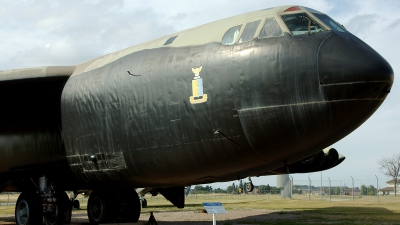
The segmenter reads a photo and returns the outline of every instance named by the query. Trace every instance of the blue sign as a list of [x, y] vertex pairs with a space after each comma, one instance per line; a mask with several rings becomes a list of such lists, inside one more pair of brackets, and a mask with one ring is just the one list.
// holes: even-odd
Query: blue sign
[[217, 202], [204, 202], [202, 203], [208, 214], [225, 214], [227, 213], [222, 204], [223, 203]]

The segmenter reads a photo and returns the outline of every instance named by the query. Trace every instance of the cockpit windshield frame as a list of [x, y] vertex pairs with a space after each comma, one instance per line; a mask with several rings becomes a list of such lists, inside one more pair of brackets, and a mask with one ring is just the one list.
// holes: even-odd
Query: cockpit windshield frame
[[315, 17], [323, 23], [332, 30], [334, 31], [343, 32], [348, 32], [347, 29], [345, 29], [343, 25], [340, 24], [327, 15], [322, 13], [312, 13]]
[[296, 11], [295, 13], [285, 14], [280, 15], [281, 18], [292, 35], [303, 35], [308, 34], [308, 35], [316, 33], [327, 30], [327, 27], [323, 25], [315, 18], [308, 13], [304, 11]]
[[[340, 32], [348, 32], [343, 26], [337, 22], [327, 15], [323, 13], [313, 9], [305, 7], [299, 7], [300, 10], [286, 12], [279, 14], [280, 20], [281, 18], [284, 23], [284, 24], [288, 29], [292, 35], [301, 35], [308, 34], [308, 35], [316, 33], [330, 30]], [[284, 17], [288, 17], [290, 15], [295, 15], [297, 14], [304, 14], [308, 17], [311, 22], [311, 24], [310, 31], [305, 32], [304, 29], [301, 29], [300, 32], [293, 32], [293, 28], [291, 29], [287, 23]], [[324, 29], [322, 29], [318, 30], [316, 26], [319, 26]]]

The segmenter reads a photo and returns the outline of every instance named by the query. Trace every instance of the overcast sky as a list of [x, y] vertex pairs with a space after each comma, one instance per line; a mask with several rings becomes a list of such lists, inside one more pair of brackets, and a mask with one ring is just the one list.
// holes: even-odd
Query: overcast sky
[[[325, 13], [329, 15], [380, 53], [391, 65], [395, 72], [400, 71], [398, 54], [400, 49], [398, 41], [400, 34], [400, 1], [393, 0], [377, 1], [360, 0], [339, 1], [309, 0], [298, 1], [280, 0], [248, 0], [244, 1], [220, 0], [168, 0], [150, 0], [144, 1], [128, 0], [96, 1], [74, 0], [62, 1], [40, 0], [2, 0], [0, 7], [0, 70], [53, 65], [72, 65], [121, 49], [188, 28], [246, 12], [282, 5], [303, 5]], [[333, 145], [346, 159], [341, 165], [322, 173], [323, 179], [343, 180], [352, 177], [359, 179], [385, 177], [379, 170], [377, 160], [384, 156], [389, 156], [400, 151], [400, 120], [397, 115], [400, 109], [399, 96], [400, 82], [395, 82], [391, 92], [385, 102], [372, 117], [353, 133]], [[255, 184], [266, 184], [275, 185], [275, 177], [253, 178]], [[312, 178], [320, 179], [320, 172], [302, 175], [293, 175], [295, 180]]]

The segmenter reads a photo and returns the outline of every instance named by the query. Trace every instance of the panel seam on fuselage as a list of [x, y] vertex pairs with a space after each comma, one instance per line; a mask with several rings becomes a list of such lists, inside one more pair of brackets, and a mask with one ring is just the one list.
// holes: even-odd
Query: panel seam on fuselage
[[367, 99], [351, 99], [339, 100], [325, 101], [321, 101], [302, 103], [293, 104], [277, 105], [271, 106], [259, 107], [249, 108], [237, 110], [240, 112], [252, 110], [265, 109], [271, 108], [286, 107], [297, 106], [301, 105], [318, 104], [330, 103], [337, 102], [356, 101], [381, 101], [385, 100], [380, 98], [379, 99], [369, 98]]

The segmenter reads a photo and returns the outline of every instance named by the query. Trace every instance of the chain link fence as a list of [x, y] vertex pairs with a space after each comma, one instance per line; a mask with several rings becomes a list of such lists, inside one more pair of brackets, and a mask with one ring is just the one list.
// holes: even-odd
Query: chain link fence
[[[291, 198], [298, 199], [333, 201], [355, 201], [359, 200], [368, 201], [380, 201], [380, 199], [394, 197], [393, 192], [389, 194], [385, 190], [388, 186], [384, 184], [388, 181], [387, 177], [360, 178], [349, 176], [348, 177], [336, 178], [323, 177], [319, 179], [312, 178], [304, 179], [298, 179], [291, 177], [290, 184], [292, 185], [288, 185]], [[217, 196], [227, 198], [245, 198], [250, 196], [257, 197], [280, 196], [282, 188], [277, 188], [273, 186], [265, 185], [255, 185], [254, 191], [250, 193], [242, 192], [240, 184], [233, 187], [229, 186], [226, 188], [214, 188], [210, 186], [212, 190], [205, 192], [193, 189], [188, 192], [187, 198], [217, 198]], [[219, 184], [214, 184], [212, 185], [216, 186]]]

